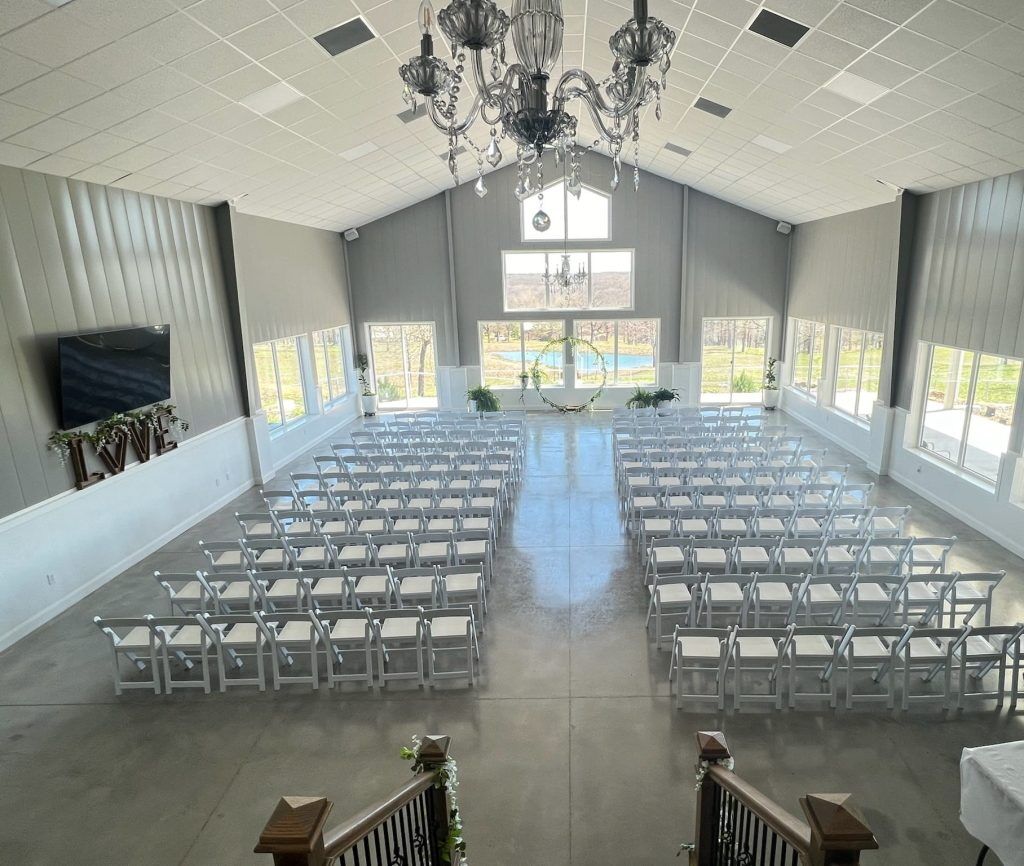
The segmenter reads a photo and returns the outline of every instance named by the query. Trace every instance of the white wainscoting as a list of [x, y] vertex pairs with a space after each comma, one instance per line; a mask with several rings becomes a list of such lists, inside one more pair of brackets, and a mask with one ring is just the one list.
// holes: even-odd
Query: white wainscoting
[[[286, 431], [270, 436], [270, 459], [275, 471], [280, 469], [312, 447], [354, 421], [359, 417], [359, 403], [356, 394], [351, 393], [322, 414], [310, 415]], [[254, 424], [266, 424], [265, 416], [260, 418], [261, 413], [252, 418]]]
[[868, 425], [859, 423], [851, 418], [822, 405], [786, 386], [780, 390], [780, 406], [785, 412], [864, 460], [874, 471], [878, 471], [878, 460], [873, 458], [872, 443], [872, 432]]
[[83, 490], [71, 490], [0, 520], [0, 649], [6, 648], [251, 487], [254, 478], [246, 418], [239, 418], [181, 443], [176, 450], [130, 466], [122, 473]]

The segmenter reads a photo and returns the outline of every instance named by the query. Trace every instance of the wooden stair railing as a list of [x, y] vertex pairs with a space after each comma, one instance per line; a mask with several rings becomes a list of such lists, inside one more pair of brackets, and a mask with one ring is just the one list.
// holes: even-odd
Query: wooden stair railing
[[458, 866], [458, 853], [449, 861], [444, 850], [449, 834], [449, 811], [446, 793], [440, 784], [440, 768], [448, 756], [450, 737], [442, 735], [423, 735], [419, 755], [423, 769], [383, 800], [363, 810], [338, 827], [325, 831], [325, 823], [334, 804], [325, 797], [285, 797], [280, 800], [261, 833], [254, 852], [272, 854], [275, 866], [383, 866], [399, 862], [407, 866]]
[[806, 818], [806, 823], [779, 806], [733, 772], [731, 768], [732, 760], [724, 734], [717, 732], [697, 732], [699, 784], [696, 809], [696, 838], [690, 854], [690, 866], [837, 866], [841, 864], [860, 864], [860, 851], [878, 849], [878, 842], [848, 794], [808, 794], [799, 801]]

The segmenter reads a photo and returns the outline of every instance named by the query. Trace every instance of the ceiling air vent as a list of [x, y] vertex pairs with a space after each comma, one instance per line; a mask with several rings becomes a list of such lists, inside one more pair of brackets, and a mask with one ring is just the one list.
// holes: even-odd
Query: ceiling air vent
[[[455, 153], [456, 157], [463, 155], [467, 152], [465, 147], [460, 145], [455, 149]], [[447, 161], [449, 157], [449, 151], [445, 150], [442, 154], [438, 154], [439, 158], [443, 161]]]
[[375, 36], [363, 18], [357, 17], [315, 37], [316, 41], [332, 56], [336, 56], [357, 46], [373, 39]]
[[748, 30], [763, 36], [787, 47], [794, 47], [810, 29], [806, 26], [768, 10], [763, 9], [750, 24]]
[[407, 124], [426, 115], [426, 106], [425, 102], [418, 102], [415, 108], [409, 108], [401, 112], [396, 115], [399, 120]]
[[691, 150], [679, 145], [670, 142], [665, 145], [665, 150], [675, 153], [684, 157], [688, 157], [693, 152]]
[[693, 106], [701, 110], [721, 118], [725, 118], [730, 113], [732, 109], [728, 107], [702, 97], [697, 99]]

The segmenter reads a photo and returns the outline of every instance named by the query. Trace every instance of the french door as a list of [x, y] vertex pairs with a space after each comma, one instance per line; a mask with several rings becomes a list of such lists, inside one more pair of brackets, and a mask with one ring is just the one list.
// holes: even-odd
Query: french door
[[372, 324], [367, 326], [374, 379], [373, 385], [378, 396], [378, 409], [383, 410], [399, 410], [437, 407], [437, 373], [435, 327], [431, 322]]
[[755, 403], [761, 401], [770, 322], [770, 318], [704, 318], [702, 332], [701, 401], [709, 403]]

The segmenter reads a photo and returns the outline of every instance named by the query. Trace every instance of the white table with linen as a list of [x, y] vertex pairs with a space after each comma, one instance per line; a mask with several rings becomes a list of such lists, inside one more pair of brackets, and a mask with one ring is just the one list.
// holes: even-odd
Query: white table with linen
[[964, 749], [960, 760], [961, 795], [960, 818], [967, 831], [1000, 858], [1004, 866], [1024, 866], [1024, 740], [994, 745]]

